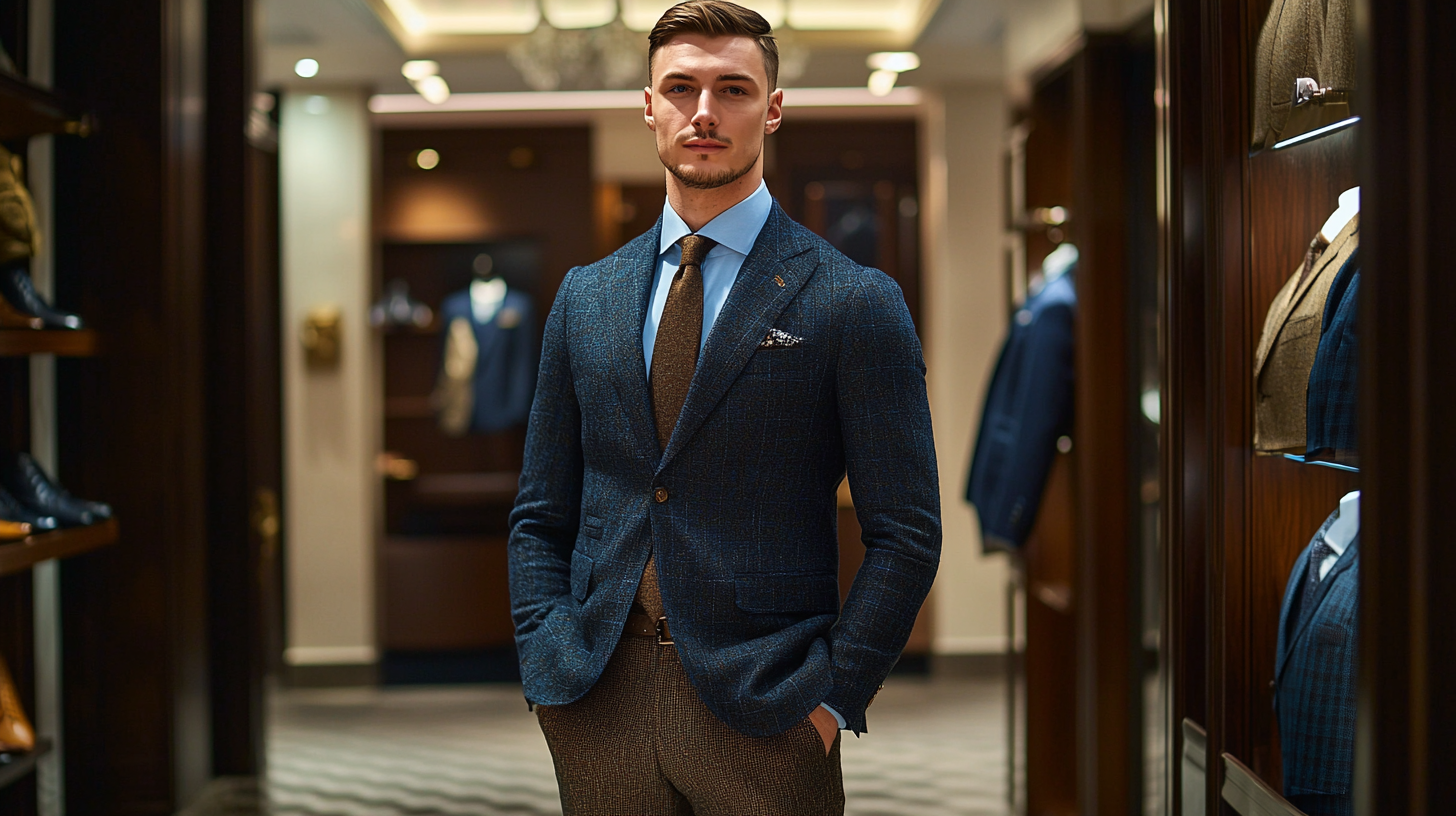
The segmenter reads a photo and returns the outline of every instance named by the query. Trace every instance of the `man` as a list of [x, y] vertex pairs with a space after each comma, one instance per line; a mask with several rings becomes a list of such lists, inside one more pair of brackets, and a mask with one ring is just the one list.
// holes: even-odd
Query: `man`
[[[510, 543], [512, 602], [524, 687], [551, 749], [566, 814], [840, 814], [844, 807], [838, 729], [866, 730], [865, 709], [900, 653], [937, 569], [940, 540], [937, 474], [920, 347], [899, 288], [883, 273], [858, 266], [783, 214], [763, 184], [762, 142], [781, 125], [782, 104], [772, 30], [759, 14], [722, 0], [692, 0], [669, 9], [650, 34], [645, 119], [667, 172], [667, 202], [658, 225], [611, 256], [566, 275], [548, 319]], [[864, 534], [866, 557], [843, 608], [839, 609], [836, 492], [847, 471]]]

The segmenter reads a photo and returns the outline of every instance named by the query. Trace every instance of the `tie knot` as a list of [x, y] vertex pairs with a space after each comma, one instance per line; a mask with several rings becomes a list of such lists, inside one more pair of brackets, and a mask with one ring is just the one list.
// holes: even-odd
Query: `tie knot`
[[700, 266], [708, 253], [717, 244], [712, 239], [696, 234], [689, 234], [681, 239], [682, 254], [679, 266]]

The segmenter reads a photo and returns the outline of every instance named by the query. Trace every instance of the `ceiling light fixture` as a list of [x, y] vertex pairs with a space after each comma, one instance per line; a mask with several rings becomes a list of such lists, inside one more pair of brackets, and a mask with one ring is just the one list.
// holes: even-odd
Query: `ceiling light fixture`
[[299, 77], [306, 78], [311, 78], [317, 75], [319, 70], [319, 64], [317, 60], [310, 58], [299, 59], [295, 64], [294, 71]]
[[428, 148], [418, 151], [415, 155], [415, 163], [417, 167], [423, 170], [430, 170], [438, 166], [440, 159], [439, 153], [435, 149]]
[[610, 23], [617, 18], [617, 0], [541, 0], [541, 11], [547, 22], [553, 27], [559, 29], [583, 29], [600, 27]]
[[451, 92], [447, 82], [440, 76], [438, 63], [432, 60], [409, 60], [402, 65], [401, 73], [424, 99], [434, 105], [439, 105], [449, 99]]
[[917, 69], [920, 65], [920, 58], [913, 52], [876, 52], [867, 57], [867, 67], [873, 69], [868, 81], [868, 89], [872, 95], [880, 97], [887, 96], [894, 88], [900, 73]]

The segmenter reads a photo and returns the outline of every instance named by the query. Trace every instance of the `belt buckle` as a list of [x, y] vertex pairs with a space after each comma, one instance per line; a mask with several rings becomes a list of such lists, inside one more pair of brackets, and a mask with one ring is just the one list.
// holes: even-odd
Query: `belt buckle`
[[665, 615], [656, 619], [655, 624], [655, 628], [658, 645], [674, 645], [674, 641], [671, 639], [670, 630], [667, 623], [668, 619]]

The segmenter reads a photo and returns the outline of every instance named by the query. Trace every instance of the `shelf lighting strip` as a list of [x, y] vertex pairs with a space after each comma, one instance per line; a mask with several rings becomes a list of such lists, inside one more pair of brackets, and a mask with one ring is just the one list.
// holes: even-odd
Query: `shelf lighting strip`
[[1354, 116], [1349, 118], [1296, 136], [1273, 145], [1272, 150], [1278, 150], [1296, 145], [1353, 126], [1360, 121], [1361, 117]]

